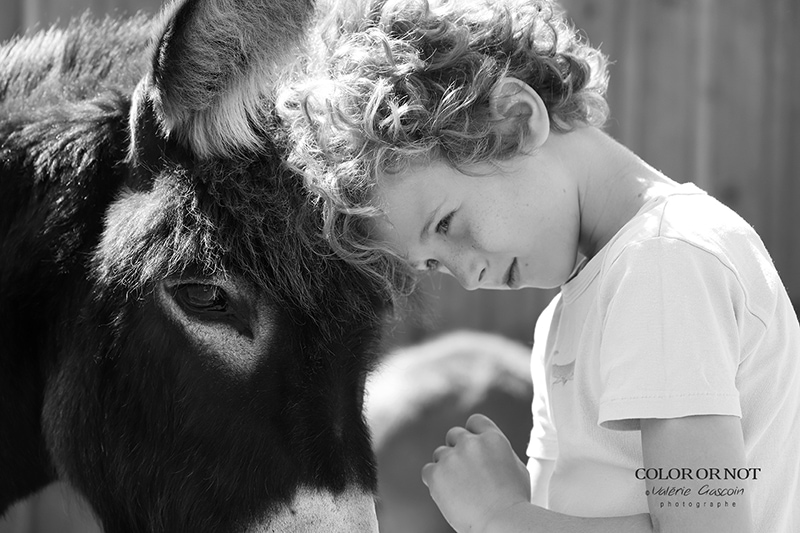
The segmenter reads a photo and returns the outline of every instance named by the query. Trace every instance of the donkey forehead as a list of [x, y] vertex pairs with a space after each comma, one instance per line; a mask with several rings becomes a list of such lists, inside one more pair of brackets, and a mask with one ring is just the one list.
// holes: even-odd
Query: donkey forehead
[[136, 191], [124, 189], [106, 211], [104, 227], [95, 256], [95, 262], [100, 278], [122, 284], [130, 288], [140, 287], [149, 282], [182, 272], [189, 268], [209, 275], [221, 273], [222, 265], [216, 226], [198, 208], [192, 191], [175, 183], [159, 181], [149, 191]]

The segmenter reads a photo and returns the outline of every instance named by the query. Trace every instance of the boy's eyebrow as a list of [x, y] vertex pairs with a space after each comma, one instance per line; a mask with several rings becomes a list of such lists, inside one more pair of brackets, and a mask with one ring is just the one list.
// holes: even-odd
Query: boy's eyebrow
[[425, 224], [420, 234], [420, 241], [424, 243], [427, 239], [428, 232], [429, 228], [433, 222], [435, 213], [435, 211], [429, 218]]
[[424, 242], [427, 240], [430, 226], [432, 225], [435, 219], [437, 212], [440, 210], [441, 206], [440, 204], [437, 208], [432, 211], [429, 217], [424, 225], [420, 234], [420, 242]]

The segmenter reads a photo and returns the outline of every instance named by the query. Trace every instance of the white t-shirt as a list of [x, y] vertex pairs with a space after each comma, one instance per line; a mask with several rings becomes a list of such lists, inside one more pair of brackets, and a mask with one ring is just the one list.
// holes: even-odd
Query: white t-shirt
[[[548, 508], [574, 516], [622, 516], [648, 512], [644, 481], [636, 478], [635, 471], [643, 466], [639, 418], [679, 418], [692, 415], [732, 415], [741, 417], [748, 468], [760, 468], [757, 479], [747, 482], [757, 532], [800, 533], [800, 327], [795, 312], [766, 250], [753, 229], [735, 213], [693, 185], [687, 183], [665, 199], [651, 201], [574, 277], [541, 315], [536, 326], [532, 362], [534, 388], [533, 427], [527, 456], [556, 461], [548, 492]], [[688, 503], [725, 501], [724, 496], [675, 497]]]

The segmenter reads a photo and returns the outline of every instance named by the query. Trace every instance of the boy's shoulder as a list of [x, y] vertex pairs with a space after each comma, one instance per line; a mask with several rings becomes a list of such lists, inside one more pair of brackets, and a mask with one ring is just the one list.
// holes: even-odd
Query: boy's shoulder
[[751, 225], [733, 210], [692, 183], [686, 183], [681, 185], [670, 193], [649, 201], [618, 233], [612, 241], [609, 255], [615, 256], [631, 245], [654, 239], [661, 239], [681, 241], [691, 246], [723, 258], [737, 255], [737, 250], [750, 254], [768, 255], [761, 240]]
[[[614, 271], [629, 269], [654, 268], [672, 272], [694, 272], [707, 281], [732, 275], [747, 300], [750, 310], [759, 316], [767, 316], [774, 307], [776, 299], [785, 297], [779, 275], [765, 246], [753, 227], [730, 208], [692, 184], [684, 184], [673, 193], [649, 202], [619, 232], [606, 251], [601, 270], [607, 274], [614, 264]], [[704, 265], [702, 271], [685, 270], [687, 265]]]

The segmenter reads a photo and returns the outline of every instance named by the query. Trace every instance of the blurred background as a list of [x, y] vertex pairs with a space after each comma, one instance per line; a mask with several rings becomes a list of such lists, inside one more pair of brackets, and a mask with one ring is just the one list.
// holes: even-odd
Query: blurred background
[[[608, 98], [612, 114], [606, 130], [665, 174], [680, 182], [694, 182], [734, 209], [753, 225], [765, 242], [795, 303], [800, 299], [800, 97], [800, 0], [561, 0], [572, 20], [613, 60]], [[402, 346], [423, 341], [441, 333], [465, 328], [493, 332], [530, 346], [535, 319], [555, 292], [531, 290], [510, 292], [464, 291], [452, 280], [434, 275], [423, 284], [429, 311], [425, 317], [398, 323], [390, 332], [389, 346]], [[88, 10], [99, 16], [121, 16], [139, 11], [156, 13], [161, 0], [0, 0], [0, 37], [4, 41], [22, 33], [63, 22]], [[62, 516], [39, 512], [60, 498], [62, 489], [57, 486], [31, 502], [17, 507], [0, 524], [0, 533], [84, 532], [97, 530], [91, 525], [67, 524]], [[57, 508], [79, 510], [80, 504], [58, 503]]]

